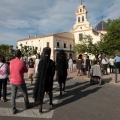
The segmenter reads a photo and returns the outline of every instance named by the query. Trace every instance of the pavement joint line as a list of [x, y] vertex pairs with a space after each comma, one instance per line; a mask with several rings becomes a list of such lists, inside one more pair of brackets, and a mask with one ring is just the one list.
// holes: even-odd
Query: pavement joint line
[[22, 117], [37, 118], [52, 118], [54, 111], [54, 110], [47, 109], [43, 109], [43, 113], [41, 114], [39, 113], [39, 109], [32, 109], [26, 110], [19, 108], [18, 109], [18, 113], [16, 114], [12, 114], [12, 109], [10, 108], [2, 108], [1, 106], [0, 111], [0, 116], [4, 116], [17, 117]]
[[[16, 97], [16, 102], [19, 102], [24, 103], [24, 98], [22, 97]], [[45, 103], [49, 103], [49, 98], [44, 98], [43, 102]], [[55, 105], [58, 101], [58, 98], [53, 98], [53, 102]], [[34, 102], [34, 99], [30, 97], [29, 98], [29, 102]], [[11, 100], [11, 97], [7, 97], [8, 100]]]

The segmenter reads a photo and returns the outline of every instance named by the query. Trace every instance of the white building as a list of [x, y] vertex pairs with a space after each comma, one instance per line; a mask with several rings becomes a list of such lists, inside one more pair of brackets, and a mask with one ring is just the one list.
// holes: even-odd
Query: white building
[[41, 54], [43, 48], [49, 46], [51, 49], [51, 59], [55, 60], [56, 55], [59, 50], [62, 49], [67, 53], [67, 56], [72, 55], [73, 59], [76, 59], [76, 56], [74, 52], [73, 53], [73, 48], [75, 44], [79, 44], [82, 39], [83, 34], [84, 35], [88, 35], [92, 36], [93, 40], [93, 43], [97, 43], [95, 42], [100, 41], [101, 37], [105, 31], [102, 30], [104, 29], [98, 31], [94, 30], [90, 25], [89, 21], [87, 19], [87, 11], [84, 5], [80, 4], [78, 7], [77, 11], [75, 13], [76, 17], [76, 21], [74, 25], [72, 30], [69, 32], [64, 32], [52, 34], [50, 34], [42, 36], [29, 37], [24, 39], [18, 40], [18, 48], [20, 48], [21, 43], [24, 46], [32, 46], [37, 47], [39, 53]]
[[33, 46], [37, 48], [39, 54], [40, 52], [40, 55], [44, 47], [50, 47], [51, 49], [51, 59], [55, 60], [55, 57], [58, 51], [62, 49], [66, 51], [64, 52], [66, 52], [68, 57], [69, 57], [69, 54], [73, 54], [74, 57], [73, 51], [74, 41], [74, 35], [70, 33], [66, 32], [62, 32], [62, 33], [51, 34], [42, 36], [29, 37], [24, 39], [18, 40], [18, 48], [20, 48], [21, 43], [24, 46]]
[[72, 34], [73, 32], [75, 40], [75, 44], [81, 43], [79, 42], [82, 40], [82, 36], [87, 35], [88, 35], [92, 36], [93, 40], [93, 43], [95, 43], [99, 41], [100, 41], [101, 37], [103, 34], [104, 33], [103, 30], [101, 31], [102, 30], [98, 31], [94, 30], [91, 26], [88, 20], [87, 19], [87, 11], [84, 5], [80, 4], [78, 7], [77, 11], [75, 13], [76, 17], [76, 21], [74, 25], [72, 30], [71, 31]]

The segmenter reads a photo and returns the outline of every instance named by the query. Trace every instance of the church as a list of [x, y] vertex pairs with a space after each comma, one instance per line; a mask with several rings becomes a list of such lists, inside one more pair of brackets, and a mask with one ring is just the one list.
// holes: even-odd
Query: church
[[38, 36], [36, 35], [33, 37], [28, 36], [28, 38], [26, 38], [18, 40], [18, 48], [19, 50], [22, 43], [22, 46], [31, 46], [37, 49], [37, 52], [41, 54], [42, 51], [44, 47], [50, 47], [51, 49], [51, 59], [55, 60], [56, 58], [56, 54], [57, 54], [60, 49], [61, 51], [61, 49], [65, 51], [67, 55], [67, 59], [71, 55], [74, 60], [76, 60], [76, 55], [73, 50], [75, 44], [80, 44], [80, 40], [81, 41], [83, 36], [86, 35], [90, 35], [93, 39], [93, 43], [95, 43], [101, 40], [101, 37], [106, 33], [105, 29], [105, 25], [106, 25], [104, 21], [100, 21], [96, 26], [95, 29], [93, 28], [92, 27], [87, 19], [87, 14], [88, 12], [85, 6], [81, 3], [78, 7], [75, 13], [76, 19], [75, 23], [72, 30], [69, 32], [65, 32], [50, 34], [45, 35], [41, 36]]

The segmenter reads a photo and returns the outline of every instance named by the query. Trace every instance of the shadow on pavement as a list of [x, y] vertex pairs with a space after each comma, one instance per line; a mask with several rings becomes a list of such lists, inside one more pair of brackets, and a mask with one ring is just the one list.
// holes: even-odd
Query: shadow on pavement
[[109, 83], [112, 81], [112, 77], [108, 77], [110, 78], [102, 78], [102, 84]]
[[[54, 109], [58, 107], [65, 106], [63, 105], [69, 104], [78, 100], [82, 98], [87, 96], [88, 95], [92, 94], [99, 90], [101, 87], [102, 86], [90, 86], [88, 81], [81, 83], [76, 83], [73, 85], [68, 86], [66, 87], [67, 91], [67, 93], [63, 94], [64, 95], [59, 98], [64, 100], [63, 101], [55, 105]], [[91, 87], [89, 90], [88, 87]]]

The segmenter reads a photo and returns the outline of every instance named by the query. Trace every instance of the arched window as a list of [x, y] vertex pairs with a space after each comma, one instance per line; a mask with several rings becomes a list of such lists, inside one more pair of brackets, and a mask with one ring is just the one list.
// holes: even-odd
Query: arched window
[[78, 17], [78, 22], [80, 22], [80, 17]]
[[83, 34], [81, 32], [79, 35], [79, 41], [82, 41], [83, 37]]
[[66, 43], [64, 43], [64, 48], [66, 48]]
[[82, 9], [80, 9], [80, 12], [82, 12]]
[[57, 48], [59, 48], [59, 42], [57, 42]]
[[84, 22], [84, 16], [82, 16], [82, 22]]

